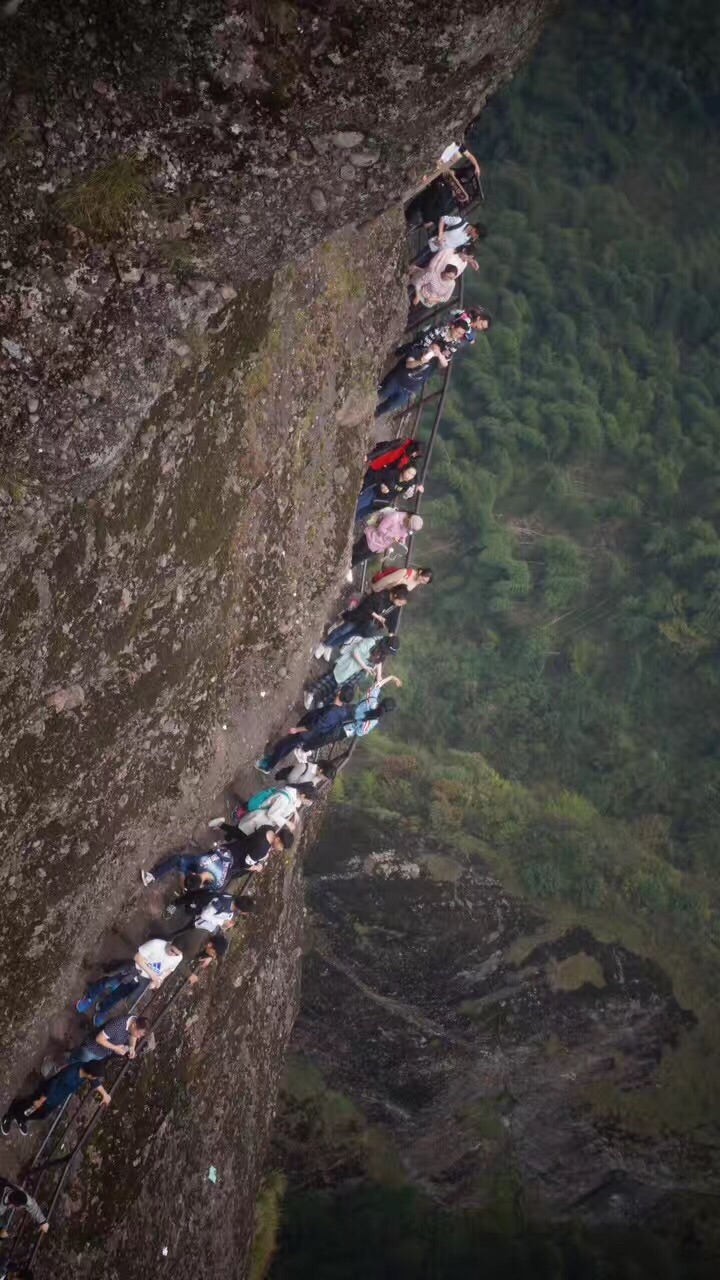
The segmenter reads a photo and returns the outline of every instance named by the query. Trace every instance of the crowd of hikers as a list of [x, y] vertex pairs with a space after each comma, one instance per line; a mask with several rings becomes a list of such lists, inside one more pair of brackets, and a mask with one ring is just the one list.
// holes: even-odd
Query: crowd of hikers
[[[223, 814], [207, 823], [215, 836], [201, 852], [174, 851], [140, 875], [145, 887], [172, 880], [176, 891], [165, 911], [169, 935], [148, 938], [131, 958], [91, 982], [74, 1008], [85, 1021], [86, 1033], [77, 1047], [44, 1060], [38, 1085], [10, 1102], [0, 1120], [0, 1132], [7, 1137], [15, 1127], [25, 1137], [31, 1126], [50, 1119], [75, 1093], [94, 1091], [101, 1106], [111, 1106], [111, 1095], [102, 1083], [106, 1067], [115, 1058], [134, 1059], [151, 1033], [150, 1019], [136, 1009], [144, 993], [157, 990], [186, 958], [193, 961], [188, 983], [197, 984], [204, 970], [221, 962], [237, 919], [254, 912], [255, 899], [245, 891], [254, 876], [265, 871], [274, 856], [290, 850], [298, 836], [304, 810], [329, 786], [356, 739], [372, 732], [397, 705], [385, 687], [402, 688], [402, 680], [384, 669], [399, 650], [398, 621], [412, 596], [434, 580], [431, 568], [380, 563], [361, 598], [352, 597], [319, 642], [313, 657], [327, 665], [305, 688], [304, 713], [256, 762], [256, 768], [273, 781], [235, 805], [228, 822]], [[428, 233], [427, 247], [409, 269], [410, 328], [417, 308], [450, 303], [457, 279], [468, 264], [477, 270], [476, 247], [487, 232], [462, 216], [462, 205], [469, 202], [467, 187], [480, 184], [480, 166], [466, 147], [450, 145], [413, 204]], [[352, 568], [406, 546], [409, 538], [424, 527], [421, 516], [399, 505], [421, 494], [422, 445], [415, 437], [395, 436], [376, 443], [369, 452], [355, 516], [357, 530], [348, 580], [353, 582]], [[441, 322], [414, 328], [411, 340], [396, 349], [397, 362], [380, 384], [375, 418], [405, 411], [428, 379], [474, 343], [477, 335], [489, 329], [492, 317], [481, 306], [447, 311]], [[7, 1237], [14, 1212], [25, 1212], [43, 1234], [50, 1226], [38, 1202], [20, 1185], [0, 1175], [0, 1239]], [[32, 1271], [10, 1259], [0, 1266], [0, 1280], [32, 1280]], [[316, 757], [321, 750], [339, 742], [349, 749], [325, 761]], [[441, 212], [423, 216], [438, 199]]]

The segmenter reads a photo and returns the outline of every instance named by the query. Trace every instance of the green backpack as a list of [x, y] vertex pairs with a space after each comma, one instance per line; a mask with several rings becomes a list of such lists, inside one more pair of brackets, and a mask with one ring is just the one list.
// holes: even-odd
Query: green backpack
[[264, 807], [266, 803], [275, 796], [284, 792], [290, 800], [289, 794], [283, 788], [271, 786], [253, 795], [248, 802], [247, 807], [247, 812], [254, 812]]

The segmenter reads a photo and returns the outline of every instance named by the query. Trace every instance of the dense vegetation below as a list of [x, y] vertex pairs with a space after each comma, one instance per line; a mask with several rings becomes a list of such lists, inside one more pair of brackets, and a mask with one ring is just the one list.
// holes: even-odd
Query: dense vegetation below
[[597, 926], [663, 958], [680, 994], [702, 1019], [692, 1050], [696, 1067], [673, 1073], [684, 1100], [664, 1109], [685, 1128], [716, 1121], [718, 1102], [707, 1060], [718, 1051], [717, 1027], [707, 1017], [717, 987], [720, 783], [720, 532], [720, 276], [718, 99], [709, 70], [720, 41], [719, 17], [699, 2], [677, 11], [665, 0], [625, 1], [599, 13], [591, 3], [575, 7], [549, 32], [526, 73], [492, 103], [479, 122], [474, 147], [488, 162], [488, 239], [466, 295], [491, 307], [498, 321], [482, 349], [457, 360], [441, 444], [435, 454], [423, 559], [441, 571], [403, 635], [403, 661], [408, 680], [392, 733], [411, 758], [402, 781], [372, 767], [352, 787], [362, 800], [453, 836], [469, 856], [481, 852], [520, 889], [559, 914], [588, 914]]
[[[677, 998], [697, 1019], [657, 1065], [652, 1089], [598, 1084], [592, 1106], [635, 1137], [674, 1136], [704, 1145], [710, 1181], [720, 1164], [717, 1018], [720, 777], [720, 340], [719, 99], [712, 71], [720, 59], [720, 14], [698, 0], [677, 9], [669, 0], [621, 0], [599, 8], [588, 1], [566, 8], [523, 75], [494, 100], [478, 122], [473, 149], [486, 163], [488, 237], [465, 298], [490, 307], [498, 320], [489, 338], [458, 358], [425, 510], [427, 524], [417, 557], [437, 570], [434, 585], [412, 602], [403, 626], [401, 705], [389, 735], [363, 744], [363, 767], [346, 774], [334, 797], [406, 830], [434, 836], [460, 860], [477, 861], [542, 910], [550, 937], [577, 922], [657, 960], [671, 977]], [[536, 1276], [690, 1274], [695, 1263], [650, 1235], [545, 1233], [512, 1220], [512, 1242], [498, 1238], [499, 1222], [435, 1212], [408, 1188], [333, 1195], [308, 1190], [311, 1180], [289, 1193], [276, 1277], [476, 1274], [478, 1270]]]

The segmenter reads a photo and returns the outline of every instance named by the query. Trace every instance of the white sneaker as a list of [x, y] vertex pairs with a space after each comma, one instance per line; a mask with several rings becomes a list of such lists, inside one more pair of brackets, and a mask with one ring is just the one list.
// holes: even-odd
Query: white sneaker
[[143, 869], [140, 873], [141, 878], [143, 885], [147, 887], [155, 881], [155, 877], [152, 873], [148, 871]]
[[318, 644], [314, 651], [314, 658], [318, 660], [322, 659], [325, 656], [327, 647], [324, 643], [320, 642], [322, 643]]
[[329, 662], [332, 658], [333, 650], [332, 646], [326, 645], [325, 644], [323, 654], [324, 658]]
[[354, 575], [352, 567], [346, 574], [345, 581], [352, 584]]
[[225, 820], [224, 817], [217, 817], [210, 820], [207, 824], [209, 828], [216, 829], [220, 828], [223, 824]]
[[306, 711], [312, 709], [314, 702], [314, 698], [313, 694], [308, 691], [306, 691], [303, 696], [303, 701]]

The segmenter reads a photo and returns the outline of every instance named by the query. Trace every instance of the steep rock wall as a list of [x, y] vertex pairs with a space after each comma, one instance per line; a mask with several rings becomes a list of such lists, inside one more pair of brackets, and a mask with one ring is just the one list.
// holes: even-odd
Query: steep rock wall
[[[531, 47], [549, 5], [542, 0], [462, 4], [447, 13], [432, 5], [223, 3], [106, 4], [27, 0], [0, 39], [0, 387], [3, 403], [0, 467], [3, 916], [0, 926], [4, 1099], [20, 1085], [51, 1035], [62, 1043], [78, 1033], [70, 1006], [94, 960], [130, 952], [153, 916], [136, 889], [138, 868], [194, 835], [206, 840], [205, 820], [231, 777], [249, 785], [249, 763], [295, 702], [315, 636], [346, 563], [352, 511], [379, 369], [402, 324], [402, 218], [396, 202]], [[270, 874], [250, 951], [235, 947], [221, 979], [198, 995], [197, 1022], [183, 1005], [170, 1018], [158, 1045], [108, 1117], [62, 1205], [50, 1245], [52, 1275], [240, 1274], [279, 1066], [295, 1010], [300, 892], [293, 862]], [[13, 1142], [4, 1148], [3, 1172], [18, 1172], [29, 1148]], [[205, 1184], [210, 1163], [219, 1169], [218, 1185]], [[155, 1256], [165, 1226], [169, 1254]]]
[[23, 955], [23, 964], [4, 972], [5, 1044], [5, 1073], [43, 1042], [50, 1014], [77, 986], [84, 959], [97, 954], [98, 938], [120, 912], [140, 868], [185, 839], [240, 763], [248, 763], [298, 694], [317, 628], [335, 592], [348, 543], [352, 506], [384, 343], [401, 325], [402, 296], [393, 274], [402, 240], [401, 215], [393, 211], [363, 231], [342, 233], [267, 284], [252, 286], [228, 303], [220, 325], [188, 359], [186, 368], [109, 479], [89, 499], [52, 511], [38, 499], [24, 508], [22, 552], [8, 569], [5, 599], [3, 735], [9, 751], [4, 776], [3, 953]]
[[[189, 359], [176, 388], [92, 498], [49, 513], [47, 506], [30, 505], [24, 551], [13, 567], [5, 603], [5, 734], [15, 740], [4, 771], [3, 956], [17, 959], [3, 966], [3, 1095], [10, 1097], [51, 1038], [63, 1045], [79, 1035], [72, 1005], [92, 964], [125, 957], [153, 931], [158, 904], [138, 886], [138, 869], [194, 835], [207, 848], [207, 817], [221, 810], [222, 790], [234, 775], [241, 795], [258, 784], [251, 764], [270, 732], [288, 722], [320, 625], [338, 591], [384, 343], [401, 329], [404, 300], [394, 272], [403, 234], [401, 214], [392, 211], [360, 232], [344, 231], [271, 281], [230, 300], [223, 325]], [[248, 954], [240, 937], [214, 986], [199, 993], [196, 1024], [184, 996], [160, 1034], [157, 1052], [124, 1085], [56, 1216], [49, 1263], [52, 1276], [141, 1277], [149, 1259], [179, 1276], [238, 1275], [252, 1230], [252, 1212], [283, 1053], [296, 1009], [302, 894], [298, 852], [264, 878]], [[3, 1172], [17, 1175], [34, 1144], [16, 1138], [3, 1146]], [[220, 1171], [217, 1186], [206, 1180], [211, 1163]]]

